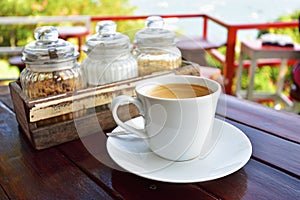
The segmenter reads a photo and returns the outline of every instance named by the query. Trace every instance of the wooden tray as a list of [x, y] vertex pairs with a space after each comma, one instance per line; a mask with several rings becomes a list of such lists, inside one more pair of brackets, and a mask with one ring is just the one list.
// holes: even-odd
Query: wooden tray
[[[76, 126], [80, 125], [81, 129], [85, 133], [80, 132], [80, 137], [88, 134], [92, 134], [99, 130], [99, 124], [104, 132], [116, 126], [109, 108], [110, 103], [114, 97], [122, 94], [134, 96], [134, 90], [135, 86], [139, 81], [159, 76], [167, 76], [176, 74], [200, 76], [201, 67], [193, 65], [187, 65], [172, 71], [161, 72], [154, 74], [114, 83], [67, 93], [33, 100], [28, 98], [23, 92], [18, 82], [12, 82], [9, 86], [16, 114], [16, 117], [20, 127], [35, 149], [40, 150], [79, 138]], [[139, 115], [134, 106], [131, 105], [118, 111], [124, 121]], [[213, 68], [209, 76], [207, 72], [207, 68], [203, 68], [206, 77], [214, 77], [220, 72]], [[95, 115], [98, 120], [95, 124]]]

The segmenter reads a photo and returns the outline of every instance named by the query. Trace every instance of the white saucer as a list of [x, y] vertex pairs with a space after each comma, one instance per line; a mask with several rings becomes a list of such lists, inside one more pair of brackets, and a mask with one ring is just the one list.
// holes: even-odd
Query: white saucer
[[[139, 176], [150, 179], [159, 181], [177, 183], [187, 183], [207, 181], [223, 177], [236, 171], [243, 167], [248, 161], [252, 153], [252, 147], [250, 142], [246, 135], [241, 130], [226, 122], [215, 118], [214, 126], [214, 130], [221, 131], [221, 137], [214, 148], [209, 155], [202, 159], [194, 159], [189, 161], [179, 162], [175, 162], [164, 159], [158, 156], [149, 150], [146, 144], [143, 140], [132, 134], [128, 135], [116, 136], [109, 137], [107, 141], [107, 149], [110, 156], [119, 166], [128, 171]], [[140, 117], [130, 120], [127, 122], [133, 124], [138, 128], [142, 128], [143, 124], [143, 119]], [[113, 132], [122, 130], [119, 126]]]

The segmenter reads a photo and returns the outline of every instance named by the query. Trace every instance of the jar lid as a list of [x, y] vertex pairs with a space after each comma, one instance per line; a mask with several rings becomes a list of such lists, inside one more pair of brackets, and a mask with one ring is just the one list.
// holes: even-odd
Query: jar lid
[[145, 47], [150, 46], [165, 46], [174, 45], [175, 43], [175, 33], [169, 30], [163, 28], [164, 26], [164, 21], [162, 17], [158, 16], [151, 16], [146, 19], [145, 24], [146, 28], [145, 28], [141, 30], [136, 33], [134, 42], [137, 46], [141, 46]]
[[96, 27], [96, 31], [97, 33], [87, 38], [86, 47], [84, 50], [87, 54], [93, 50], [101, 51], [102, 50], [111, 50], [110, 52], [111, 54], [111, 51], [126, 50], [130, 49], [131, 46], [129, 37], [116, 31], [117, 27], [116, 23], [110, 20], [105, 20], [97, 23]]
[[31, 42], [24, 47], [22, 60], [26, 63], [39, 64], [46, 64], [59, 63], [71, 60], [75, 60], [79, 55], [79, 54], [71, 43], [64, 40], [58, 38], [59, 34], [57, 28], [50, 26], [43, 26], [38, 28], [34, 32], [34, 36], [36, 40]]

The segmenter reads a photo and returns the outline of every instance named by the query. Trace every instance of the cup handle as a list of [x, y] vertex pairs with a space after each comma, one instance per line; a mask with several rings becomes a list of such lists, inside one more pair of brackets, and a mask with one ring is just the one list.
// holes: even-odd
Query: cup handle
[[122, 105], [132, 103], [138, 108], [139, 112], [143, 117], [144, 115], [144, 111], [143, 106], [140, 100], [137, 98], [132, 97], [124, 95], [121, 95], [113, 99], [111, 106], [112, 114], [115, 121], [118, 125], [127, 131], [136, 135], [142, 138], [146, 138], [146, 136], [145, 129], [138, 129], [131, 126], [125, 123], [119, 119], [117, 112], [118, 107]]

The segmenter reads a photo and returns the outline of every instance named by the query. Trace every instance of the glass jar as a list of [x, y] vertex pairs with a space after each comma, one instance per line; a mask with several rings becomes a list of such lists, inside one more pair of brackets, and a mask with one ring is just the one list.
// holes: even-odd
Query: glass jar
[[117, 26], [115, 22], [108, 20], [97, 22], [96, 31], [97, 33], [88, 38], [86, 43], [86, 47], [84, 51], [87, 55], [86, 59], [82, 62], [82, 66], [86, 76], [87, 80], [89, 86], [96, 86], [128, 79], [133, 78], [138, 76], [137, 62], [131, 53], [132, 47], [130, 43], [129, 37], [116, 31]]
[[154, 72], [174, 69], [180, 67], [182, 61], [181, 54], [180, 50], [176, 47], [175, 42], [175, 33], [169, 30], [163, 28], [164, 24], [164, 20], [159, 16], [151, 16], [146, 19], [145, 24], [146, 28], [141, 30], [136, 33], [134, 41], [135, 46], [134, 53], [138, 62], [139, 76], [150, 74]]
[[77, 61], [79, 54], [71, 43], [58, 38], [58, 32], [56, 28], [51, 26], [43, 26], [36, 29], [34, 33], [35, 40], [26, 45], [22, 53], [22, 61], [26, 64], [26, 68], [20, 73], [20, 80], [22, 89], [27, 96], [33, 99], [53, 95], [59, 94], [80, 89], [85, 87], [85, 81], [82, 75], [82, 72]]

